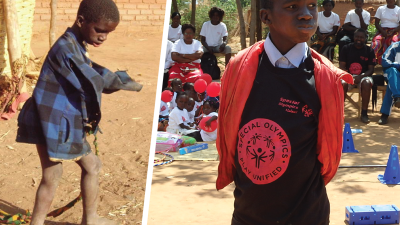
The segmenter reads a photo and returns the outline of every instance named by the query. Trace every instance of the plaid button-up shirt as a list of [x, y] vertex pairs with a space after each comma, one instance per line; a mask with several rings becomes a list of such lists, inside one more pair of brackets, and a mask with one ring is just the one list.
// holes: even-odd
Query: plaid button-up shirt
[[141, 86], [136, 83], [125, 73], [114, 73], [103, 67], [91, 61], [86, 55], [86, 50], [83, 43], [78, 43], [77, 39], [72, 29], [68, 28], [64, 34], [60, 37], [50, 50], [42, 67], [40, 75], [32, 96], [25, 104], [18, 118], [18, 128], [17, 141], [21, 142], [39, 144], [46, 144], [50, 159], [55, 161], [77, 159], [91, 152], [90, 146], [86, 140], [86, 135], [85, 130], [89, 128], [96, 133], [101, 116], [100, 107], [102, 92], [111, 93], [120, 89], [129, 90], [138, 90], [137, 86]]

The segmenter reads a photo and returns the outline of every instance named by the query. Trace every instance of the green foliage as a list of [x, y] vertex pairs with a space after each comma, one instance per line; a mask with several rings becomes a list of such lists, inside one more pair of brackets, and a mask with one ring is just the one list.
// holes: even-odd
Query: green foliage
[[372, 40], [374, 36], [377, 32], [377, 30], [374, 24], [370, 23], [368, 26], [367, 33], [368, 31], [368, 41], [372, 41]]

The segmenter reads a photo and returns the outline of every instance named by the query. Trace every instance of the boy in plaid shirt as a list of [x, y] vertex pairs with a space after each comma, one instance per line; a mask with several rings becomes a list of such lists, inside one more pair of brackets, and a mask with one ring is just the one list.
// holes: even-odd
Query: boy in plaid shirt
[[90, 60], [87, 55], [87, 44], [98, 47], [106, 40], [109, 33], [115, 30], [119, 22], [119, 12], [115, 3], [111, 0], [83, 0], [79, 7], [75, 23], [60, 37], [50, 50], [43, 65], [40, 76], [32, 96], [27, 102], [19, 115], [17, 141], [22, 142], [36, 144], [42, 167], [42, 179], [37, 192], [31, 225], [42, 225], [54, 197], [55, 192], [62, 174], [62, 160], [74, 160], [82, 168], [81, 187], [83, 202], [83, 211], [82, 224], [110, 225], [115, 223], [97, 215], [98, 175], [101, 168], [101, 161], [91, 150], [90, 146], [86, 139], [86, 134], [97, 133], [101, 115], [100, 107], [101, 99], [101, 93], [111, 93], [120, 89], [134, 91], [140, 91], [142, 86], [133, 81], [126, 73], [114, 73]]

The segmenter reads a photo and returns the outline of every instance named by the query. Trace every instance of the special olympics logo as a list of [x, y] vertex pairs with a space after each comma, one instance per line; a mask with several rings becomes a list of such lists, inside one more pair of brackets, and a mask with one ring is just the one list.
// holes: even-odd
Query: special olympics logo
[[267, 184], [276, 180], [284, 174], [288, 166], [291, 155], [291, 147], [289, 139], [286, 133], [278, 124], [271, 120], [267, 119], [254, 119], [246, 124], [239, 130], [238, 153], [238, 159], [242, 170], [251, 181], [256, 184]]
[[360, 75], [362, 71], [362, 67], [360, 63], [352, 63], [350, 66], [349, 71], [351, 74]]

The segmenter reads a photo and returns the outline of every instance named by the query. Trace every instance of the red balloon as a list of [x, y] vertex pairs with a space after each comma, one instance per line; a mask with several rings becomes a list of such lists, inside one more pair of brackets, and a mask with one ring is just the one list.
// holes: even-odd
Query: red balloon
[[164, 102], [170, 102], [173, 98], [173, 93], [171, 91], [167, 90], [166, 90], [162, 92], [161, 96], [161, 100]]
[[219, 96], [221, 87], [221, 84], [217, 82], [212, 82], [212, 83], [208, 85], [207, 90], [207, 95], [211, 97], [215, 97]]
[[202, 79], [199, 79], [195, 81], [194, 86], [195, 91], [199, 93], [203, 93], [205, 91], [207, 87], [207, 83], [206, 81]]
[[215, 120], [211, 122], [211, 126], [206, 126], [206, 122], [212, 117], [206, 117], [202, 118], [199, 124], [199, 127], [203, 130], [207, 132], [212, 132], [216, 130], [218, 125], [217, 120]]
[[211, 75], [210, 75], [206, 73], [204, 73], [204, 74], [200, 76], [200, 79], [202, 79], [206, 81], [207, 83], [208, 86], [212, 81], [212, 79]]

